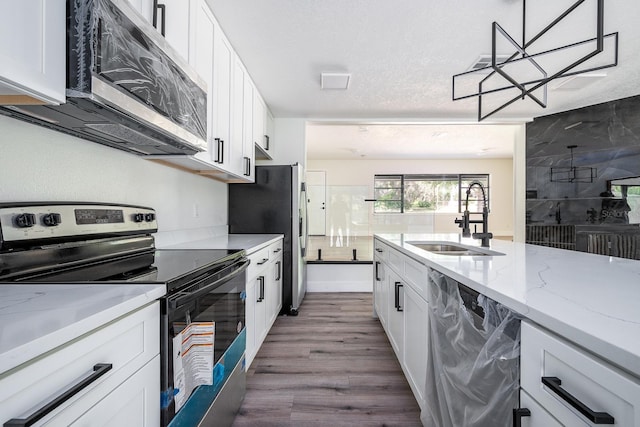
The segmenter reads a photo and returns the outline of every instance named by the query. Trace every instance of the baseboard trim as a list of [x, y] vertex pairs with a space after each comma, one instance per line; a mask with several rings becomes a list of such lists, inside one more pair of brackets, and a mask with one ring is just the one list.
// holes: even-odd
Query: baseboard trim
[[370, 264], [348, 263], [333, 264], [323, 263], [307, 264], [307, 292], [372, 292], [373, 288], [372, 268]]

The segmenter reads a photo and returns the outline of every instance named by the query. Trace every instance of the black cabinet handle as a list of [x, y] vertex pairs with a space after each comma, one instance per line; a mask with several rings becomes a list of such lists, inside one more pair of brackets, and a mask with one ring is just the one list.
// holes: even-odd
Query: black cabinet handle
[[223, 140], [219, 138], [215, 138], [216, 144], [216, 158], [213, 162], [218, 163], [220, 164], [224, 163], [224, 140]]
[[263, 260], [262, 258], [262, 261], [257, 263], [257, 265], [262, 265], [266, 263], [269, 259], [268, 258], [264, 258]]
[[279, 261], [276, 262], [277, 268], [277, 277], [274, 279], [277, 281], [281, 279], [281, 262]]
[[268, 135], [264, 135], [265, 143], [265, 150], [267, 150], [268, 152], [270, 145], [270, 137]]
[[280, 248], [275, 249], [274, 252], [274, 253], [278, 253], [283, 249], [279, 247]]
[[404, 310], [403, 309], [400, 304], [400, 288], [404, 285], [400, 282], [395, 282], [395, 307], [398, 312], [402, 312]]
[[214, 140], [216, 143], [216, 157], [214, 161], [216, 163], [221, 163], [221, 157], [220, 142], [220, 138], [214, 138]]
[[380, 262], [376, 261], [375, 264], [375, 280], [377, 281], [381, 281], [380, 277], [379, 276], [379, 268]]
[[260, 276], [258, 277], [259, 285], [259, 297], [257, 301], [257, 302], [261, 302], [264, 300], [265, 294], [264, 296], [265, 286], [264, 288], [265, 282], [265, 278], [264, 276]]
[[513, 427], [521, 427], [521, 421], [522, 417], [527, 417], [531, 416], [531, 411], [527, 408], [514, 408], [513, 411]]
[[251, 159], [248, 157], [244, 157], [245, 161], [245, 170], [244, 175], [246, 176], [250, 176], [251, 174]]
[[15, 418], [9, 420], [3, 424], [3, 427], [25, 426], [31, 426], [85, 388], [112, 369], [112, 364], [99, 363], [93, 366], [93, 373], [73, 386], [27, 417], [19, 419]]
[[158, 0], [154, 0], [153, 5], [153, 16], [152, 20], [153, 24], [153, 27], [157, 29], [157, 20], [158, 16], [157, 12], [159, 8], [162, 12], [161, 23], [161, 27], [160, 31], [162, 36], [165, 36], [166, 20], [166, 5], [158, 3]]
[[375, 248], [376, 252], [381, 253], [384, 251], [380, 248], [376, 248], [376, 250]]
[[614, 424], [614, 417], [605, 412], [596, 412], [592, 410], [574, 396], [561, 387], [562, 381], [556, 377], [542, 377], [541, 379], [543, 384], [556, 394], [563, 400], [577, 410], [593, 424]]

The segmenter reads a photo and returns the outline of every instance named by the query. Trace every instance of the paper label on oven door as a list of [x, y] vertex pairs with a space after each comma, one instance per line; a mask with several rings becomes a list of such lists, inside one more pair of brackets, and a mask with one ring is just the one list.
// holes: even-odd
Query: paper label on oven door
[[192, 322], [184, 330], [173, 338], [174, 390], [178, 390], [174, 396], [176, 413], [182, 407], [196, 387], [200, 385], [213, 385], [214, 340], [215, 322]]

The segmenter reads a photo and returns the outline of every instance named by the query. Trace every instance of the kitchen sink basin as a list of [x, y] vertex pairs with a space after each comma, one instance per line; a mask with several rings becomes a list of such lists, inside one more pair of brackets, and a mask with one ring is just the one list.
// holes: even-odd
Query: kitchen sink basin
[[442, 255], [459, 256], [488, 256], [505, 255], [502, 253], [483, 248], [474, 247], [444, 242], [405, 242], [408, 244], [429, 252]]

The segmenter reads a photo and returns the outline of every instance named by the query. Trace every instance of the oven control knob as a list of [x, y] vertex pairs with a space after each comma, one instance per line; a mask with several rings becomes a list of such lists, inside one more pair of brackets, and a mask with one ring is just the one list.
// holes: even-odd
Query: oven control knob
[[135, 213], [133, 216], [133, 221], [137, 223], [143, 222], [144, 220], [144, 214], [140, 213]]
[[61, 215], [57, 213], [50, 213], [48, 214], [47, 214], [42, 217], [42, 221], [45, 226], [56, 226], [61, 223]]
[[149, 213], [145, 214], [145, 221], [148, 222], [152, 222], [155, 218], [155, 214], [153, 213]]
[[35, 215], [30, 213], [23, 213], [25, 214], [20, 214], [15, 217], [15, 223], [17, 227], [22, 228], [27, 228], [32, 227], [35, 225], [36, 221]]

